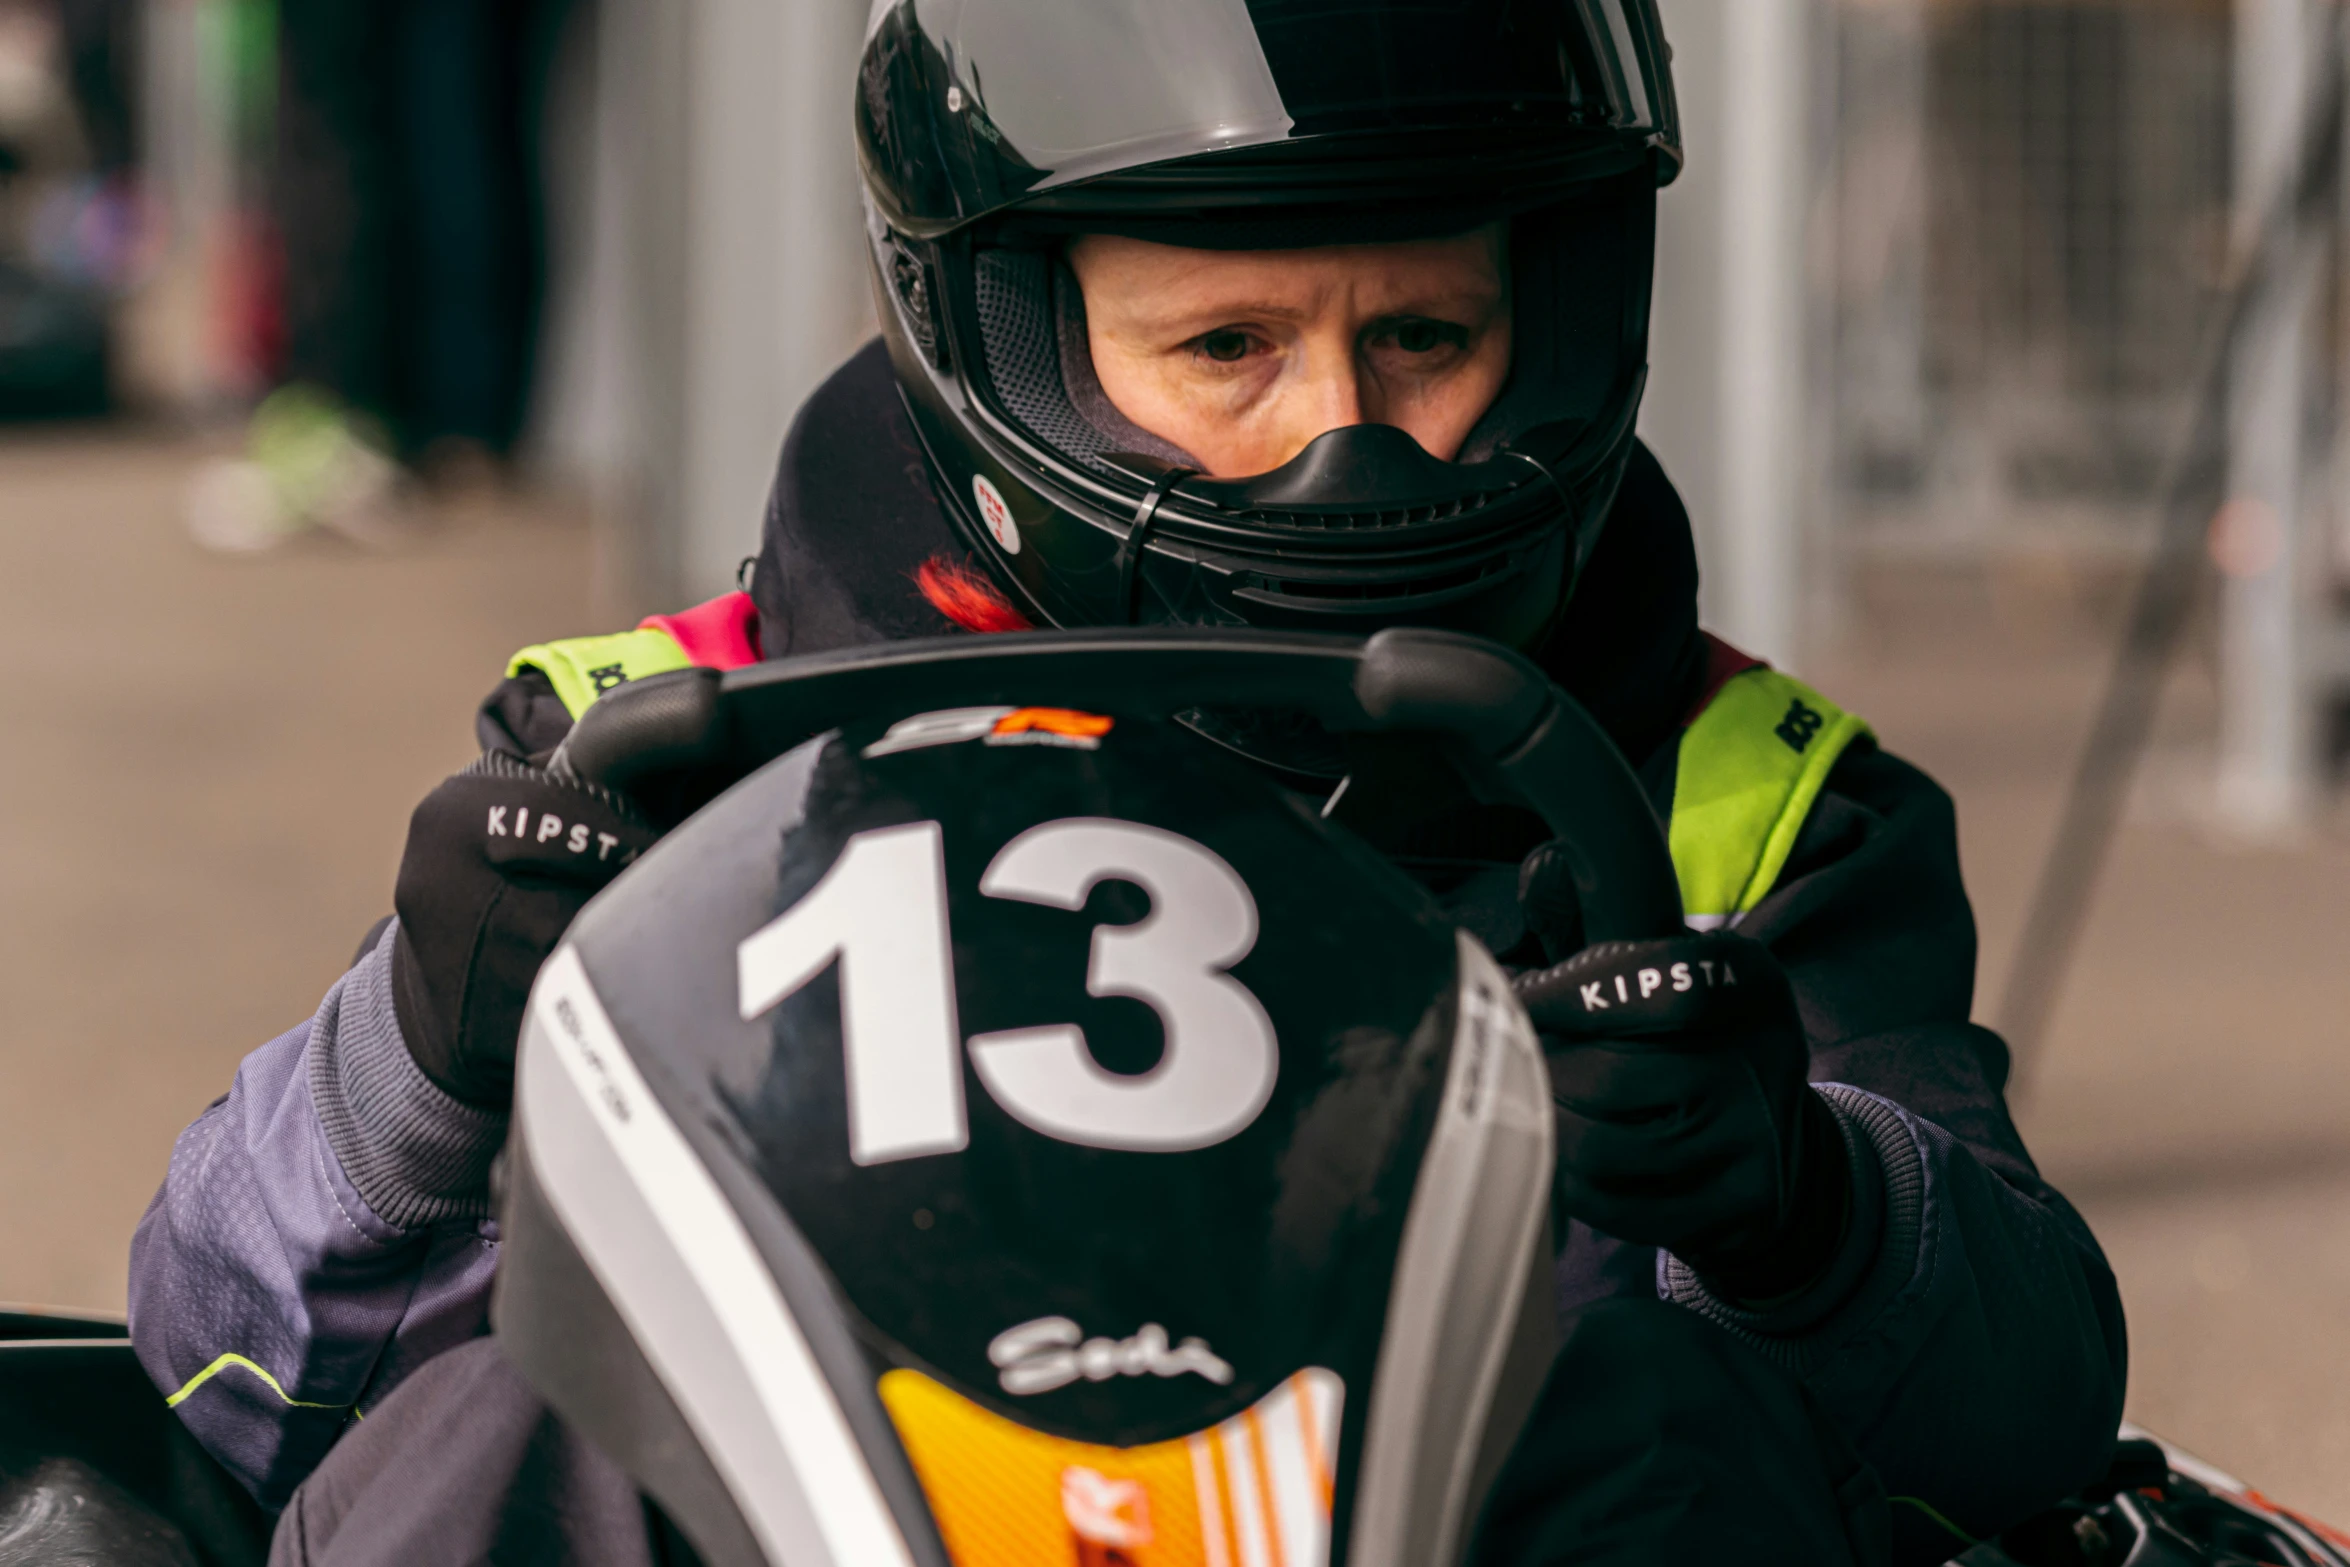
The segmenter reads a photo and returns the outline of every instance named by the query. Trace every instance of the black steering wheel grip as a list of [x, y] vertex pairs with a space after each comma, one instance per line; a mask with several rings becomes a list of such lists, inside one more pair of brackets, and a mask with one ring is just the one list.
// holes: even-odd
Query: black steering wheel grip
[[1544, 818], [1573, 874], [1591, 940], [1636, 940], [1676, 934], [1683, 928], [1677, 883], [1662, 827], [1646, 795], [1604, 730], [1530, 661], [1483, 639], [1428, 629], [1394, 628], [1364, 640], [1315, 634], [1191, 628], [1122, 628], [962, 637], [893, 643], [759, 664], [729, 674], [693, 669], [640, 680], [607, 694], [583, 715], [550, 764], [555, 770], [624, 790], [646, 777], [685, 770], [738, 779], [805, 741], [851, 720], [965, 706], [1037, 703], [1121, 711], [1253, 706], [1302, 709], [1336, 732], [1426, 734], [1480, 794], [1521, 804]]

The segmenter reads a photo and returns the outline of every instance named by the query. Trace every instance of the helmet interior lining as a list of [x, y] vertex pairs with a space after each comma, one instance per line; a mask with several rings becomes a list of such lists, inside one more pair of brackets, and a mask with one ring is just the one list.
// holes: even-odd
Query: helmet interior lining
[[1114, 405], [1100, 382], [1090, 349], [1089, 327], [1081, 287], [1066, 261], [1057, 257], [1050, 263], [1060, 370], [1065, 394], [1077, 414], [1112, 444], [1110, 449], [1152, 456], [1180, 467], [1204, 471], [1206, 465], [1176, 444], [1139, 427]]

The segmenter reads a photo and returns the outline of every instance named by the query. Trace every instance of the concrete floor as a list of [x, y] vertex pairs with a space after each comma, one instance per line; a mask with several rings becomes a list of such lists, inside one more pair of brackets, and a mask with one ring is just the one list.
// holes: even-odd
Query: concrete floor
[[[224, 1088], [245, 1050], [305, 1017], [388, 899], [408, 809], [471, 751], [470, 712], [513, 648], [544, 637], [594, 630], [586, 529], [552, 508], [475, 509], [397, 555], [367, 555], [322, 539], [258, 560], [208, 557], [184, 540], [175, 502], [195, 449], [150, 439], [90, 435], [0, 441], [0, 667], [12, 672], [0, 822], [0, 1298], [120, 1308], [125, 1244], [181, 1126]], [[2208, 681], [2191, 650], [2049, 1041], [2019, 1095], [2019, 1118], [2044, 1165], [2096, 1224], [2122, 1278], [2134, 1334], [2132, 1414], [2288, 1501], [2350, 1520], [2350, 972], [2337, 950], [2350, 921], [2350, 837], [2327, 829], [2291, 845], [2231, 845], [2200, 826], [2188, 761], [2209, 719]], [[1863, 583], [1847, 634], [1806, 672], [1954, 791], [1984, 934], [1984, 1012], [1990, 1012], [2104, 659], [2098, 592], [2045, 570], [1959, 577], [1892, 574]]]
[[434, 783], [475, 755], [470, 716], [515, 649], [546, 637], [601, 630], [587, 611], [587, 532], [575, 521], [539, 514], [458, 516], [407, 552], [370, 556], [332, 539], [304, 540], [265, 558], [224, 558], [199, 551], [181, 529], [177, 503], [195, 448], [104, 435], [0, 442], [0, 665], [10, 676], [0, 732], [0, 1098], [0, 1298], [120, 1309], [127, 1238], [161, 1177], [175, 1132], [226, 1088], [243, 1053], [306, 1018], [389, 900], [409, 810]]

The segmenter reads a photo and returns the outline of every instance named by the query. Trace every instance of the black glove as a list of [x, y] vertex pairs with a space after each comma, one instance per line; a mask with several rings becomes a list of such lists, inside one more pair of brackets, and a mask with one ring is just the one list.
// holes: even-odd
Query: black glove
[[510, 1102], [515, 1051], [528, 994], [535, 976], [580, 908], [653, 842], [656, 832], [627, 800], [599, 787], [563, 780], [510, 756], [491, 752], [435, 789], [414, 812], [396, 886], [395, 906], [400, 920], [391, 964], [395, 1010], [407, 1048], [425, 1075], [451, 1095], [477, 1107], [502, 1108]]
[[1835, 1256], [1846, 1222], [1852, 1179], [1840, 1129], [1832, 1112], [1807, 1083], [1808, 1047], [1787, 979], [1766, 948], [1743, 936], [1717, 933], [1591, 947], [1553, 968], [1523, 975], [1516, 986], [1543, 1038], [1558, 1115], [1558, 1194], [1563, 1212], [1623, 1241], [1667, 1249], [1695, 1270], [1717, 1294], [1750, 1305], [1782, 1298], [1819, 1279]]

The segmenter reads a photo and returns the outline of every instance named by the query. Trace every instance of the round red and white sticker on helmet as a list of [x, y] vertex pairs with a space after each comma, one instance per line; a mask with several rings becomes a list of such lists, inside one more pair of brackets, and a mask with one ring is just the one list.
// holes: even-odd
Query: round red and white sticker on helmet
[[1016, 555], [1021, 551], [1021, 537], [1009, 506], [999, 489], [985, 475], [974, 475], [973, 488], [980, 517], [992, 538], [1007, 554]]

